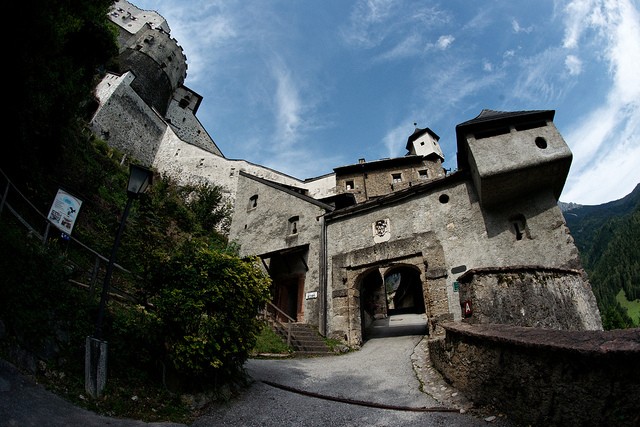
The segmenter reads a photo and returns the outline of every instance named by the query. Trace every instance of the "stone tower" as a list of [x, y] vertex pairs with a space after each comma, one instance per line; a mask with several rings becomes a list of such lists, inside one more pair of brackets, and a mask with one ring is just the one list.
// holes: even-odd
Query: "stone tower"
[[476, 118], [455, 126], [458, 143], [458, 168], [469, 170], [481, 203], [485, 207], [492, 207], [506, 201], [527, 196], [540, 191], [551, 191], [556, 200], [559, 198], [567, 177], [572, 159], [572, 153], [553, 123], [554, 110], [503, 112], [484, 109]]
[[438, 141], [441, 138], [429, 128], [419, 129], [421, 128], [416, 128], [413, 134], [408, 137], [406, 148], [410, 155], [420, 155], [426, 157], [434, 155], [439, 157], [441, 161], [445, 159]]

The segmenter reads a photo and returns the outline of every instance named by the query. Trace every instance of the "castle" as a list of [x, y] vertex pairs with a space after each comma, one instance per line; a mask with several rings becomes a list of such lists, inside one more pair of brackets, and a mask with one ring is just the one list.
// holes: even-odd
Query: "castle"
[[95, 90], [100, 104], [90, 124], [94, 132], [114, 147], [181, 182], [209, 182], [221, 185], [234, 207], [228, 238], [240, 244], [242, 255], [258, 255], [273, 281], [273, 303], [291, 318], [316, 327], [321, 334], [358, 347], [366, 337], [366, 329], [376, 319], [407, 312], [425, 313], [430, 332], [439, 334], [441, 322], [495, 323], [569, 330], [602, 330], [597, 305], [558, 203], [573, 157], [553, 122], [554, 110], [503, 112], [483, 109], [478, 116], [456, 126], [458, 171], [445, 173], [438, 135], [429, 128], [418, 129], [406, 138], [406, 156], [341, 166], [320, 177], [303, 180], [246, 161], [226, 158], [195, 116], [203, 97], [183, 85], [187, 70], [186, 58], [163, 17], [122, 0], [115, 2], [109, 18], [119, 26], [120, 64], [127, 71], [120, 75], [107, 74]]

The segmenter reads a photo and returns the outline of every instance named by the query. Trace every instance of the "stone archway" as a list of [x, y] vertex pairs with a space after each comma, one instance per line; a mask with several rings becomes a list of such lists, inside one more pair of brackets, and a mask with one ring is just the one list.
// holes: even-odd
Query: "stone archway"
[[[367, 319], [363, 312], [361, 293], [367, 289], [366, 284], [379, 280], [383, 282], [385, 276], [399, 271], [412, 278], [407, 280], [419, 281], [422, 285], [422, 295], [430, 333], [440, 333], [439, 322], [443, 320], [453, 320], [453, 315], [450, 311], [446, 285], [447, 270], [444, 264], [444, 255], [442, 247], [432, 232], [419, 233], [412, 238], [389, 242], [332, 256], [331, 277], [331, 289], [329, 297], [328, 336], [341, 340], [352, 346], [360, 346], [363, 342], [363, 332]], [[415, 300], [416, 294], [412, 293]]]

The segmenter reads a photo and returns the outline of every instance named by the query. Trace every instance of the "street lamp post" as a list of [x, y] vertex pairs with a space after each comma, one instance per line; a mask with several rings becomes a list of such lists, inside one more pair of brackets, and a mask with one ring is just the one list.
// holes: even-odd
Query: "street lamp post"
[[107, 342], [103, 340], [103, 333], [102, 329], [109, 292], [110, 283], [117, 252], [125, 225], [133, 199], [144, 193], [151, 183], [153, 174], [151, 170], [137, 165], [131, 165], [127, 193], [127, 202], [123, 213], [108, 262], [105, 274], [94, 336], [86, 337], [85, 360], [85, 391], [93, 397], [100, 397], [106, 384], [107, 356]]

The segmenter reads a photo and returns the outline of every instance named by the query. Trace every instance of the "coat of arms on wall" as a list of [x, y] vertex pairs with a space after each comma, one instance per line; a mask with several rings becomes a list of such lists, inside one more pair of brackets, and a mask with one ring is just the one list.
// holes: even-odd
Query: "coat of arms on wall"
[[390, 238], [390, 221], [387, 217], [386, 219], [378, 220], [372, 223], [373, 237], [375, 243], [387, 242]]

